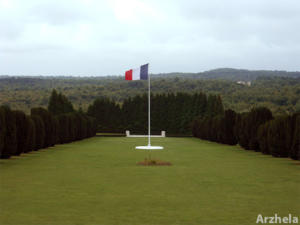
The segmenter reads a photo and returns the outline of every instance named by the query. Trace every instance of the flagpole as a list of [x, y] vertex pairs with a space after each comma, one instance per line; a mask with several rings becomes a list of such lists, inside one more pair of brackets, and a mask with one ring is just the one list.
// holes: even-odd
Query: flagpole
[[[151, 84], [150, 79], [150, 73], [148, 73], [149, 69], [149, 64], [144, 64], [146, 65], [142, 65], [141, 68], [143, 67], [143, 72], [145, 76], [145, 72], [147, 72], [148, 86], [148, 145], [146, 146], [136, 146], [135, 149], [149, 150], [149, 160], [151, 160], [151, 151], [154, 150], [160, 150], [165, 149], [161, 146], [151, 146], [151, 118], [150, 113], [151, 115], [150, 102], [151, 95], [150, 88]], [[130, 70], [129, 73], [131, 72], [132, 74], [132, 70]], [[126, 76], [127, 71], [125, 74], [125, 78]], [[129, 75], [133, 76], [130, 74], [129, 74]], [[141, 73], [140, 76], [142, 76]], [[143, 77], [145, 77], [144, 75]]]
[[[150, 135], [151, 131], [150, 126], [151, 126], [150, 117], [150, 72], [148, 75], [148, 146], [151, 146], [151, 135], [150, 137], [151, 133]], [[148, 70], [149, 72], [149, 69]]]

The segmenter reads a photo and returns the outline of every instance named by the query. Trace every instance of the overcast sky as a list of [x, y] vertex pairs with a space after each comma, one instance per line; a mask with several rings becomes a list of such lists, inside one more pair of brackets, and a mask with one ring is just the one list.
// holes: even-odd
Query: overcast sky
[[300, 0], [140, 0], [0, 0], [0, 74], [19, 75], [104, 75], [118, 75], [123, 74], [125, 70], [137, 67], [145, 63], [150, 63], [150, 72], [154, 73], [167, 72], [198, 72], [223, 67], [300, 71]]

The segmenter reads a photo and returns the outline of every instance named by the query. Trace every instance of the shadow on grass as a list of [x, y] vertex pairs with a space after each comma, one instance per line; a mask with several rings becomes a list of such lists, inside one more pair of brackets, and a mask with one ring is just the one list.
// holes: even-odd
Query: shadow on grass
[[18, 160], [30, 158], [41, 155], [41, 154], [55, 152], [59, 151], [63, 151], [66, 149], [59, 149], [55, 148], [56, 146], [54, 147], [50, 147], [41, 149], [34, 151], [32, 151], [18, 155], [11, 156], [10, 158], [4, 159], [0, 159], [0, 164], [5, 164], [5, 162]]

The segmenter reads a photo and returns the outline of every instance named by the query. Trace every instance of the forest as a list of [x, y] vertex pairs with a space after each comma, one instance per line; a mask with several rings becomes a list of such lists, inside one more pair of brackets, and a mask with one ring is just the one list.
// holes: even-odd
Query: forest
[[[156, 74], [152, 75], [151, 84], [151, 92], [154, 94], [175, 94], [182, 91], [193, 94], [201, 92], [209, 94], [221, 95], [224, 107], [224, 109], [232, 109], [238, 112], [246, 112], [255, 107], [266, 107], [270, 109], [274, 115], [286, 115], [296, 112], [300, 110], [300, 72], [272, 71], [256, 71], [225, 69], [220, 69], [201, 73], [182, 73]], [[29, 114], [32, 107], [47, 107], [49, 97], [53, 88], [64, 93], [72, 102], [76, 110], [80, 108], [84, 111], [87, 111], [89, 105], [98, 98], [105, 97], [110, 99], [120, 105], [129, 97], [146, 94], [147, 88], [147, 81], [125, 81], [123, 76], [89, 77], [22, 77], [0, 76], [0, 104], [9, 106], [14, 109], [21, 110]], [[237, 83], [237, 81], [251, 81], [251, 86]]]

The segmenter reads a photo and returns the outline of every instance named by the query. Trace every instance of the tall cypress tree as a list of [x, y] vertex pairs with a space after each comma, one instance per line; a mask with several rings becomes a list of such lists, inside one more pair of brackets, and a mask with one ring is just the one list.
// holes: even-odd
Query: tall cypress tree
[[[98, 130], [102, 132], [116, 132], [118, 127], [121, 127], [122, 123], [122, 119], [125, 123], [127, 123], [130, 118], [122, 118], [120, 106], [115, 102], [107, 98], [102, 97], [95, 100], [94, 101], [88, 108], [87, 114], [96, 118], [98, 127]], [[131, 108], [130, 110], [130, 105], [128, 105], [129, 101], [124, 101], [123, 106], [127, 108], [128, 112], [131, 111], [131, 113], [140, 113], [139, 107], [141, 107], [141, 105], [136, 105], [136, 108], [133, 112]]]
[[212, 95], [212, 94], [208, 96], [206, 112], [206, 115], [212, 117], [219, 115], [223, 115], [224, 113], [224, 109], [220, 95]]
[[270, 149], [271, 154], [276, 157], [288, 157], [290, 154], [290, 150], [288, 144], [290, 136], [289, 129], [290, 129], [288, 123], [289, 117], [287, 116], [280, 116], [271, 121], [270, 122], [270, 126], [268, 130], [268, 145]]
[[269, 121], [265, 123], [260, 125], [257, 131], [257, 139], [259, 144], [259, 148], [262, 153], [265, 154], [270, 154], [270, 150], [268, 140], [268, 135], [269, 131], [270, 121]]
[[39, 107], [37, 108], [32, 108], [31, 111], [31, 115], [35, 115], [40, 116], [43, 121], [45, 130], [44, 143], [43, 149], [54, 145], [55, 136], [53, 128], [53, 121], [51, 117], [51, 115], [46, 109]]
[[238, 142], [240, 145], [242, 147], [247, 150], [249, 150], [250, 149], [249, 144], [251, 130], [251, 126], [249, 118], [249, 112], [245, 113], [241, 113], [237, 118], [238, 118], [236, 125], [237, 127], [236, 129], [236, 133], [238, 138]]
[[35, 123], [31, 116], [27, 116], [26, 118], [28, 122], [28, 133], [26, 141], [26, 148], [25, 152], [28, 152], [33, 151], [37, 148], [36, 145], [36, 135], [37, 133]]
[[28, 138], [27, 136], [29, 135], [29, 122], [27, 118], [26, 117], [25, 113], [19, 110], [15, 111], [14, 112], [16, 120], [16, 124], [17, 146], [17, 150], [16, 155], [19, 155], [27, 150], [26, 142]]
[[4, 146], [6, 133], [6, 129], [5, 116], [5, 111], [1, 106], [0, 109], [0, 157], [1, 157]]
[[259, 151], [259, 144], [257, 136], [258, 127], [268, 121], [273, 119], [272, 113], [268, 108], [264, 107], [259, 107], [257, 108], [253, 108], [250, 112], [247, 119], [249, 120], [248, 124], [250, 133], [249, 134], [249, 148], [256, 151]]
[[31, 119], [32, 119], [35, 126], [35, 143], [33, 151], [34, 150], [38, 150], [44, 148], [45, 144], [45, 127], [44, 123], [42, 119], [39, 115], [31, 115]]
[[62, 143], [66, 143], [70, 141], [69, 126], [70, 126], [69, 124], [70, 120], [68, 114], [61, 114], [57, 117], [59, 124], [59, 126], [60, 128], [58, 132], [59, 134], [59, 143], [64, 144]]
[[53, 90], [50, 97], [48, 105], [48, 111], [52, 113], [54, 115], [62, 114], [63, 113], [74, 112], [74, 109], [72, 103], [68, 100], [66, 96], [61, 93], [57, 93], [57, 92], [54, 88]]
[[174, 93], [170, 93], [167, 95], [167, 99], [168, 105], [167, 103], [168, 113], [168, 120], [167, 126], [166, 128], [168, 133], [175, 134], [177, 133], [176, 128], [176, 123], [179, 121], [176, 121], [176, 97]]
[[193, 107], [193, 116], [196, 117], [200, 116], [204, 116], [206, 111], [207, 111], [207, 95], [201, 92], [199, 93], [194, 94]]
[[180, 128], [179, 130], [181, 134], [185, 134], [190, 133], [192, 125], [192, 122], [195, 117], [193, 111], [193, 95], [185, 93], [182, 93], [182, 97], [181, 98], [182, 102], [181, 104], [181, 108], [180, 115], [181, 113], [180, 120], [181, 120], [180, 124]]
[[60, 113], [59, 104], [58, 94], [56, 90], [54, 89], [53, 89], [49, 100], [48, 107], [48, 111], [54, 114], [55, 115]]
[[2, 106], [2, 110], [4, 110], [5, 120], [6, 127], [6, 131], [4, 140], [4, 144], [1, 156], [1, 158], [10, 158], [11, 156], [16, 154], [17, 150], [17, 143], [16, 124], [16, 120], [14, 112], [7, 106]]
[[232, 110], [229, 109], [225, 111], [224, 118], [224, 133], [223, 131], [224, 137], [224, 143], [227, 144], [231, 145], [235, 145], [237, 144], [237, 140], [235, 135], [234, 130], [236, 119], [236, 113]]
[[[295, 137], [295, 134], [297, 126], [297, 118], [300, 117], [300, 112], [297, 112], [293, 114], [290, 117], [289, 123], [290, 133], [290, 140], [288, 144], [289, 144], [289, 148], [292, 149], [293, 149], [293, 147], [296, 135]], [[294, 154], [292, 150], [291, 149], [290, 155], [291, 153], [290, 157], [293, 158], [292, 154]]]
[[57, 144], [57, 121], [56, 121], [54, 116], [50, 113], [48, 111], [48, 115], [47, 115], [50, 122], [50, 133], [49, 138], [48, 136], [50, 142], [50, 146], [55, 146], [53, 145]]
[[69, 135], [68, 142], [71, 142], [76, 140], [77, 127], [76, 126], [76, 118], [74, 114], [75, 113], [67, 113], [69, 122], [68, 123], [69, 127], [68, 131]]
[[299, 159], [300, 161], [300, 116], [299, 114], [296, 118], [294, 131], [293, 142], [291, 152], [290, 154], [292, 159]]

